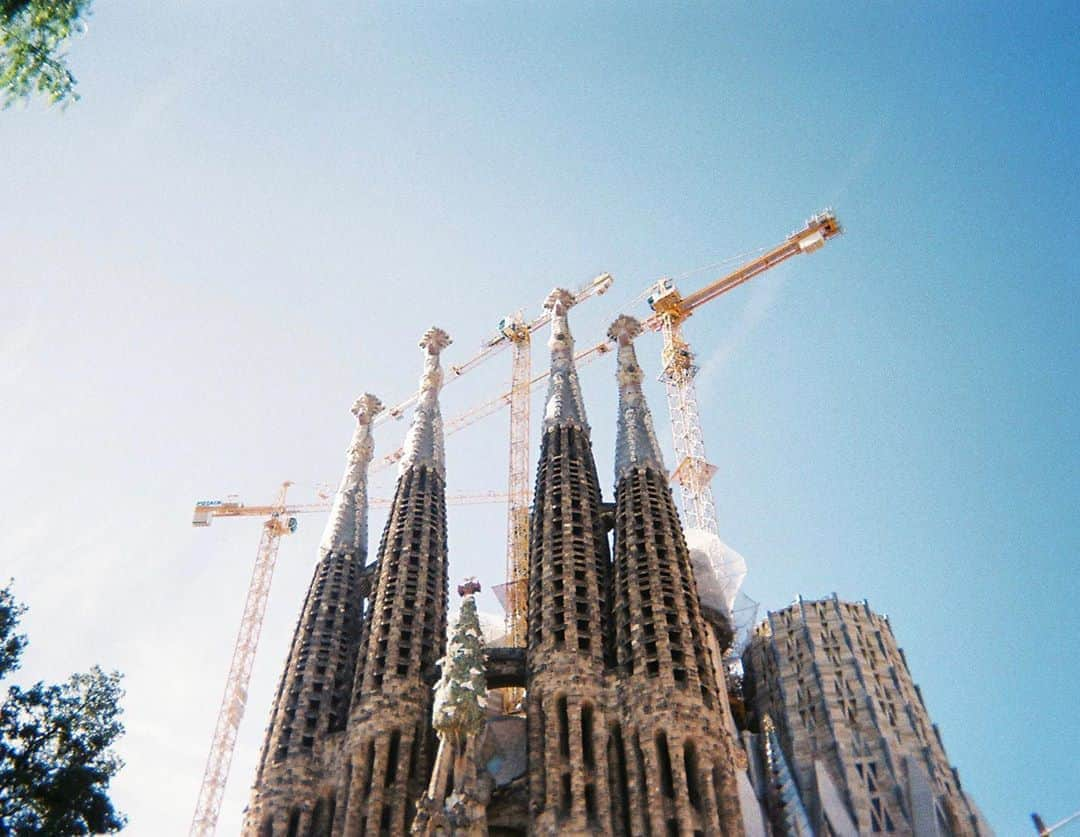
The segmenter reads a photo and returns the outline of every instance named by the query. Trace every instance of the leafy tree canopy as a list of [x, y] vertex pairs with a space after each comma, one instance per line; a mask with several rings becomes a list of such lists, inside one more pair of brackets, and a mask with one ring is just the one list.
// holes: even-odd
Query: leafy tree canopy
[[0, 0], [0, 86], [5, 96], [5, 108], [16, 100], [29, 98], [35, 92], [45, 95], [54, 103], [66, 103], [79, 99], [75, 90], [76, 80], [67, 66], [64, 54], [60, 51], [70, 36], [81, 29], [92, 0]]
[[[124, 728], [119, 720], [121, 691], [119, 672], [106, 673], [96, 666], [87, 673], [73, 674], [64, 684], [50, 685], [39, 682], [28, 688], [8, 684], [0, 710], [0, 834], [25, 835], [72, 835], [112, 833], [123, 827], [126, 820], [114, 808], [107, 794], [109, 780], [123, 765], [110, 748]], [[0, 682], [18, 668], [27, 637], [14, 633], [24, 608], [15, 602], [9, 587], [0, 589]]]

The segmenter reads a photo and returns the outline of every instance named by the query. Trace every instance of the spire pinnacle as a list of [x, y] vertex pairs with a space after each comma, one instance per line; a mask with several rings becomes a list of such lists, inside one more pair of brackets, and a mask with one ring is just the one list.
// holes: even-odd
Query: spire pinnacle
[[612, 323], [607, 336], [618, 344], [617, 362], [618, 366], [619, 410], [615, 462], [616, 484], [634, 468], [651, 467], [660, 472], [665, 472], [661, 450], [655, 434], [651, 414], [646, 403], [642, 389], [643, 373], [637, 361], [633, 340], [643, 331], [639, 320], [627, 315], [621, 315]]
[[366, 392], [356, 400], [351, 409], [357, 420], [357, 426], [346, 454], [346, 468], [340, 485], [334, 497], [330, 515], [319, 549], [325, 553], [332, 552], [367, 555], [367, 523], [368, 511], [367, 488], [367, 472], [374, 453], [374, 443], [371, 433], [373, 420], [383, 409], [382, 402], [374, 395]]
[[404, 473], [410, 466], [426, 464], [434, 468], [441, 476], [445, 476], [445, 458], [443, 442], [443, 424], [437, 396], [443, 384], [443, 375], [440, 363], [440, 353], [453, 342], [445, 330], [432, 326], [422, 336], [418, 345], [424, 352], [424, 365], [420, 383], [418, 402], [404, 447], [404, 453], [399, 465], [399, 474]]
[[551, 353], [551, 367], [544, 421], [544, 430], [557, 426], [575, 426], [588, 435], [589, 430], [577, 372], [574, 362], [574, 341], [567, 322], [567, 312], [574, 304], [574, 296], [564, 288], [555, 288], [544, 301], [544, 308], [551, 313], [551, 335], [548, 342]]
[[762, 720], [763, 742], [766, 765], [771, 775], [771, 784], [776, 794], [775, 798], [782, 822], [781, 834], [787, 837], [800, 837], [813, 834], [807, 813], [784, 754], [776, 728], [770, 716], [766, 713]]

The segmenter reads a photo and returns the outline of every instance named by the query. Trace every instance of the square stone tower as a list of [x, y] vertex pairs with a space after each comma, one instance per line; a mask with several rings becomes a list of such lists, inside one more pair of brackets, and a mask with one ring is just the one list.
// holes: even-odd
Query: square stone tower
[[[950, 766], [937, 727], [933, 724], [887, 618], [874, 613], [865, 602], [851, 603], [834, 596], [813, 602], [800, 598], [790, 607], [768, 614], [743, 655], [747, 701], [752, 725], [760, 725], [765, 741], [766, 768], [775, 778], [788, 769], [816, 833], [854, 834], [889, 833], [931, 837], [992, 834], [972, 800], [963, 792], [957, 772]], [[782, 800], [776, 790], [783, 782], [774, 782], [770, 807], [776, 822], [791, 818], [797, 799]]]

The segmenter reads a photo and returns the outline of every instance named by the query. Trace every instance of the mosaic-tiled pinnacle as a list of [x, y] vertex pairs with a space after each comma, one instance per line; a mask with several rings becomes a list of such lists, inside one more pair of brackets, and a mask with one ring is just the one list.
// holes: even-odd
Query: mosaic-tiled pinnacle
[[574, 362], [574, 341], [567, 322], [567, 314], [574, 301], [573, 295], [565, 289], [557, 288], [548, 295], [543, 307], [551, 313], [551, 334], [548, 344], [551, 351], [551, 367], [544, 421], [544, 430], [557, 426], [575, 426], [588, 435], [589, 430], [577, 372]]
[[764, 751], [771, 782], [776, 795], [776, 804], [782, 829], [782, 837], [812, 837], [813, 832], [810, 827], [809, 818], [783, 752], [775, 726], [769, 716], [765, 715], [762, 720], [762, 730], [764, 734]]
[[355, 401], [351, 411], [356, 416], [357, 424], [351, 443], [346, 453], [346, 468], [340, 485], [334, 497], [329, 518], [320, 546], [322, 553], [336, 552], [343, 554], [367, 554], [368, 532], [367, 528], [368, 508], [367, 474], [374, 450], [372, 431], [373, 420], [383, 409], [382, 402], [374, 395], [366, 393]]
[[424, 350], [424, 370], [420, 382], [419, 398], [404, 446], [404, 453], [399, 465], [399, 473], [404, 474], [410, 467], [423, 464], [429, 465], [441, 476], [445, 476], [445, 462], [443, 426], [438, 397], [443, 381], [443, 374], [439, 361], [441, 352], [452, 342], [448, 334], [440, 328], [432, 327], [427, 330], [419, 342], [420, 348]]
[[608, 337], [618, 344], [617, 359], [617, 375], [619, 394], [619, 408], [615, 460], [615, 479], [617, 483], [634, 468], [652, 468], [661, 473], [665, 473], [662, 454], [656, 436], [651, 415], [642, 390], [643, 373], [637, 361], [633, 341], [642, 331], [640, 321], [627, 315], [620, 315], [608, 329]]

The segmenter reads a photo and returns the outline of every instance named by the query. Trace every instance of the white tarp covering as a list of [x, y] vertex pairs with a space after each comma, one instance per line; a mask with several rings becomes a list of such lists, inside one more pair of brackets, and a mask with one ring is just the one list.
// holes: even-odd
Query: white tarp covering
[[750, 641], [757, 615], [759, 603], [740, 591], [737, 596], [733, 609], [732, 617], [735, 633], [735, 638], [733, 650], [736, 655], [740, 655]]
[[732, 614], [737, 596], [747, 573], [747, 565], [743, 556], [722, 542], [715, 534], [701, 529], [687, 529], [685, 535], [693, 564], [700, 600], [707, 606], [728, 614]]

